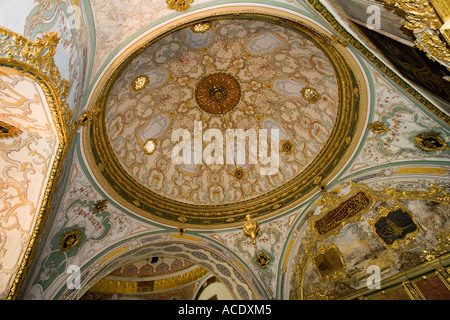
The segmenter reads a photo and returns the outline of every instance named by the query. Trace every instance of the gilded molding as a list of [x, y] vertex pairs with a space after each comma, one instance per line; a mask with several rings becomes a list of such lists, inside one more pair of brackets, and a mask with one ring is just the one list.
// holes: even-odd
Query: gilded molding
[[198, 267], [191, 271], [175, 276], [161, 279], [146, 281], [122, 281], [120, 280], [102, 279], [88, 290], [94, 292], [108, 293], [129, 294], [154, 292], [174, 289], [194, 282], [206, 276], [209, 272], [208, 270], [202, 267]]

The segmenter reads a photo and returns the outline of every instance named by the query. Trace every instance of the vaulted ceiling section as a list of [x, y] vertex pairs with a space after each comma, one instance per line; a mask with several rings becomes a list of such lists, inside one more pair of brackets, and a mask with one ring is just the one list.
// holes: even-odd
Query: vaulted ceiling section
[[59, 0], [50, 2], [25, 0], [22, 8], [2, 2], [0, 8], [0, 299], [163, 300], [370, 299], [381, 300], [450, 299], [450, 117], [449, 6], [442, 0], [395, 1], [391, 0], [272, 0], [245, 2], [151, 0], [115, 1]]

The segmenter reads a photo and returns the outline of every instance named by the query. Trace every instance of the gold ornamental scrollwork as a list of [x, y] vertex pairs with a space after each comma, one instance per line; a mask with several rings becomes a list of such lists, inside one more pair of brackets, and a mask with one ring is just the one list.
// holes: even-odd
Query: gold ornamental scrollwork
[[376, 134], [380, 134], [384, 132], [388, 132], [391, 130], [387, 127], [386, 127], [384, 123], [380, 121], [376, 121], [368, 125], [368, 127], [372, 132], [372, 133]]
[[[436, 0], [432, 1], [424, 0], [383, 0], [388, 4], [394, 5], [402, 10], [406, 13], [406, 20], [402, 21], [405, 28], [412, 30], [416, 38], [415, 45], [421, 50], [426, 53], [429, 58], [443, 65], [450, 71], [450, 37], [448, 37], [448, 27], [443, 26], [446, 21], [443, 23], [441, 19], [448, 19], [450, 16], [450, 7], [444, 3], [448, 0]], [[450, 80], [449, 76], [444, 79]]]
[[61, 236], [60, 241], [60, 252], [64, 252], [73, 248], [80, 245], [83, 239], [82, 236], [81, 232], [78, 228], [73, 230], [67, 231]]
[[191, 31], [195, 33], [204, 33], [212, 28], [212, 23], [208, 21], [204, 21], [206, 22], [200, 22], [195, 24], [191, 27]]

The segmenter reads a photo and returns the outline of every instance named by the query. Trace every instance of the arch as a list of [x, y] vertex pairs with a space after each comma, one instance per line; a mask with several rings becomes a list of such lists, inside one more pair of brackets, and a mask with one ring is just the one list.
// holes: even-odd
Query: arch
[[99, 255], [85, 267], [81, 274], [81, 287], [77, 290], [69, 289], [65, 285], [56, 299], [79, 299], [90, 287], [113, 271], [130, 263], [153, 256], [165, 256], [184, 259], [192, 262], [208, 270], [218, 278], [234, 295], [234, 299], [245, 300], [259, 300], [268, 298], [249, 269], [242, 264], [228, 252], [208, 240], [189, 236], [179, 236], [164, 234], [153, 234], [130, 240], [113, 249], [108, 250]]

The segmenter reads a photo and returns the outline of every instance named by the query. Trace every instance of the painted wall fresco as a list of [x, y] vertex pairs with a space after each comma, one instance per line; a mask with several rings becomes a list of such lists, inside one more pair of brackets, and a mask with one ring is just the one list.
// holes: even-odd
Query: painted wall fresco
[[0, 137], [0, 283], [0, 298], [5, 298], [21, 262], [23, 255], [31, 236], [47, 186], [48, 181], [58, 146], [58, 138], [49, 109], [45, 95], [39, 84], [22, 73], [9, 68], [0, 67], [0, 121], [19, 130], [17, 135]]
[[91, 9], [93, 14], [96, 33], [96, 47], [93, 68], [91, 74], [91, 80], [100, 70], [107, 57], [113, 53], [126, 39], [142, 28], [161, 18], [173, 12], [172, 10], [168, 9], [165, 1], [161, 0], [156, 1], [146, 0], [139, 0], [123, 2], [121, 1], [110, 1], [106, 2], [99, 0], [90, 1]]

